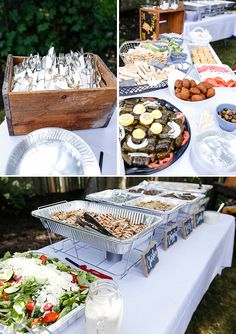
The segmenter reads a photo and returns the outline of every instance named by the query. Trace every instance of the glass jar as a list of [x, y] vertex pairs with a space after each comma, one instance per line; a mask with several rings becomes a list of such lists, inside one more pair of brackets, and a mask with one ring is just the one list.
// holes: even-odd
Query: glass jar
[[179, 0], [170, 0], [170, 8], [175, 10], [176, 9], [178, 8], [179, 4]]
[[160, 0], [160, 7], [162, 10], [166, 10], [169, 9], [169, 0]]
[[123, 302], [118, 285], [114, 281], [110, 280], [99, 280], [92, 283], [89, 288], [89, 292], [86, 301], [85, 309], [86, 325], [86, 334], [121, 334], [121, 329], [123, 314]]

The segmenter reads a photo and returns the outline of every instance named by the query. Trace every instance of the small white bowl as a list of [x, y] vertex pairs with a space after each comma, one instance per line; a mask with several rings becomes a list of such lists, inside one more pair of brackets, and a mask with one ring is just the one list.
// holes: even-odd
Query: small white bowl
[[[190, 105], [193, 104], [202, 104], [207, 103], [211, 100], [215, 98], [216, 94], [212, 97], [204, 100], [202, 101], [186, 101], [179, 98], [175, 95], [175, 84], [176, 80], [183, 80], [186, 74], [178, 70], [172, 70], [168, 77], [168, 87], [170, 92], [172, 96], [182, 102]], [[195, 80], [195, 81], [197, 84], [201, 82], [200, 81], [195, 79], [194, 78], [190, 76], [186, 76], [186, 79]]]

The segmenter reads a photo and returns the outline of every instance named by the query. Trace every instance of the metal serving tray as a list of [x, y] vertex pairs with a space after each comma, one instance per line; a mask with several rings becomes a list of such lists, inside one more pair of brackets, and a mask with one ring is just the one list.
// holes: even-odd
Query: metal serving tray
[[110, 189], [99, 192], [90, 194], [86, 196], [86, 200], [93, 201], [100, 203], [107, 203], [115, 205], [121, 205], [125, 202], [129, 200], [131, 200], [140, 197], [141, 194], [136, 194], [127, 192], [127, 190], [115, 189]]
[[[201, 200], [205, 198], [205, 195], [201, 194], [191, 193], [193, 192], [187, 192], [191, 195], [195, 196], [196, 198], [192, 200], [178, 199], [177, 200], [181, 202], [179, 203], [184, 203], [186, 204], [182, 207], [181, 207], [180, 211], [187, 215], [190, 215], [194, 213], [199, 208]], [[162, 192], [159, 196], [163, 198], [172, 198], [170, 197], [164, 197], [162, 196], [170, 193], [179, 194], [183, 194], [186, 192], [174, 191], [166, 191], [168, 190]]]
[[148, 185], [154, 187], [151, 189], [155, 189], [164, 191], [168, 190], [175, 191], [180, 191], [185, 192], [205, 194], [213, 188], [213, 186], [212, 185], [208, 185], [202, 184], [200, 189], [199, 184], [193, 183], [178, 182], [158, 181], [143, 181], [137, 186], [141, 187], [148, 186]]
[[[28, 334], [29, 333], [36, 334], [34, 333], [41, 334], [45, 334], [62, 333], [75, 321], [85, 314], [85, 304], [84, 304], [77, 307], [70, 312], [54, 323], [46, 327], [29, 328], [25, 325], [24, 327]], [[0, 334], [18, 334], [20, 329], [22, 328], [22, 324], [17, 324], [20, 326], [14, 330], [0, 323]], [[30, 251], [38, 254], [42, 254], [42, 253], [35, 251]], [[4, 314], [0, 314], [1, 316]], [[80, 271], [82, 271], [81, 268]], [[1, 258], [0, 261], [2, 260]]]
[[[34, 211], [30, 214], [40, 219], [44, 227], [49, 231], [69, 238], [75, 241], [81, 241], [103, 250], [116, 254], [125, 254], [132, 248], [137, 246], [152, 236], [156, 227], [162, 223], [162, 219], [159, 217], [138, 212], [119, 206], [114, 206], [107, 204], [96, 203], [87, 201], [75, 200], [76, 201], [66, 202], [60, 204], [48, 206]], [[80, 227], [75, 227], [65, 223], [52, 219], [51, 215], [59, 211], [73, 211], [79, 209], [93, 212], [98, 214], [109, 213], [117, 217], [124, 217], [130, 219], [135, 224], [146, 224], [147, 226], [144, 230], [131, 238], [122, 240], [112, 237], [106, 236], [98, 232]]]
[[[178, 215], [181, 208], [185, 205], [187, 204], [183, 203], [182, 203], [178, 200], [166, 198], [163, 198], [157, 195], [158, 196], [152, 196], [144, 195], [140, 197], [140, 198], [129, 201], [125, 203], [125, 207], [129, 207], [138, 212], [142, 212], [146, 214], [154, 215], [158, 217], [161, 217], [162, 221], [162, 224], [165, 224], [169, 222], [173, 222], [177, 221]], [[148, 209], [138, 207], [139, 202], [145, 202], [154, 201], [157, 200], [166, 203], [176, 205], [173, 209], [165, 211], [163, 211]]]

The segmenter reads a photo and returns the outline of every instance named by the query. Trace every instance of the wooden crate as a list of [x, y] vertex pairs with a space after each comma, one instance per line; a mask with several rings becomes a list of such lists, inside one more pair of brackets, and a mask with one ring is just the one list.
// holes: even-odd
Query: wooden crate
[[140, 8], [139, 15], [140, 40], [157, 40], [159, 35], [163, 33], [173, 33], [182, 34], [184, 25], [184, 7], [181, 2], [176, 10], [170, 9], [166, 10], [162, 10], [158, 7], [151, 9], [148, 7], [144, 7]]
[[6, 118], [10, 135], [23, 135], [40, 128], [49, 127], [58, 127], [70, 130], [86, 129], [106, 127], [108, 124], [113, 113], [117, 97], [117, 85], [115, 76], [110, 71], [98, 55], [93, 55], [102, 77], [103, 85], [101, 88], [86, 89], [73, 89], [49, 91], [19, 92], [11, 92], [13, 72], [13, 66], [18, 63], [22, 62], [25, 57], [8, 55], [4, 80], [2, 91]]

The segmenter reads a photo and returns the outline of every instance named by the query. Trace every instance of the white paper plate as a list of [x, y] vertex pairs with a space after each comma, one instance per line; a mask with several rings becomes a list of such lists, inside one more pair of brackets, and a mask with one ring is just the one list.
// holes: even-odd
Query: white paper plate
[[6, 169], [6, 175], [39, 176], [82, 175], [100, 175], [100, 170], [95, 156], [93, 152], [86, 142], [77, 135], [69, 131], [58, 128], [44, 128], [32, 132], [25, 137], [13, 150], [9, 158]]

